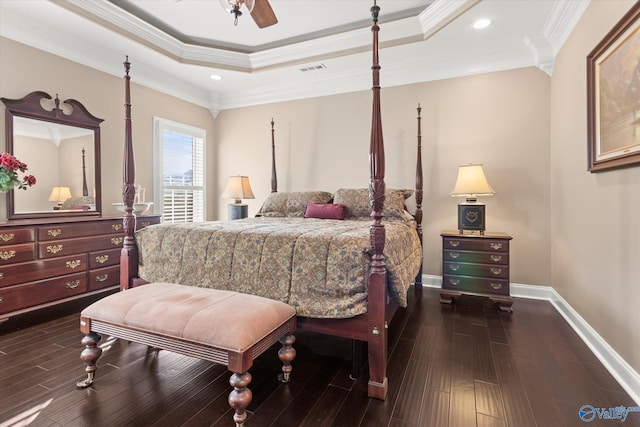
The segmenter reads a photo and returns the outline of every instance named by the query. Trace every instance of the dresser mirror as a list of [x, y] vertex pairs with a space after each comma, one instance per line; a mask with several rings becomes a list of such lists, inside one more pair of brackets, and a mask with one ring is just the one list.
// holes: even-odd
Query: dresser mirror
[[55, 99], [45, 92], [33, 92], [21, 99], [0, 98], [5, 105], [6, 150], [28, 166], [27, 174], [35, 175], [38, 183], [24, 191], [17, 188], [6, 193], [7, 219], [101, 215], [100, 150], [100, 124], [103, 120], [92, 116], [81, 103], [71, 98], [61, 102], [56, 94]]

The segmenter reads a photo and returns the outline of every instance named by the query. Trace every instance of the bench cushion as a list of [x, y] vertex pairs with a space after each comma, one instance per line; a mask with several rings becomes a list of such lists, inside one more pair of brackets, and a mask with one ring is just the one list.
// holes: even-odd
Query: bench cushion
[[95, 302], [82, 311], [81, 317], [164, 335], [212, 346], [222, 349], [242, 352], [268, 335], [295, 315], [294, 308], [282, 302], [237, 292], [204, 288], [167, 283], [152, 283], [116, 293]]

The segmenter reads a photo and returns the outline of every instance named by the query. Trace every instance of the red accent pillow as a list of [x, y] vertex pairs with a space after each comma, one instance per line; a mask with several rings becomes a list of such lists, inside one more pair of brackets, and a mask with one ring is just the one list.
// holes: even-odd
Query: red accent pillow
[[304, 216], [306, 218], [331, 219], [344, 220], [346, 215], [346, 209], [345, 205], [339, 204], [324, 204], [308, 203], [306, 209]]

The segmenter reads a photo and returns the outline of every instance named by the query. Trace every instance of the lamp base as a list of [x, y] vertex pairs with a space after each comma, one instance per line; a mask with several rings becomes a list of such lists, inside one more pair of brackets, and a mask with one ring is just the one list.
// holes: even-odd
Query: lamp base
[[248, 205], [244, 204], [228, 204], [228, 219], [233, 220], [247, 218], [248, 216]]
[[458, 204], [458, 229], [461, 235], [465, 231], [478, 231], [482, 234], [484, 234], [485, 228], [485, 205], [481, 203], [471, 203], [467, 202]]

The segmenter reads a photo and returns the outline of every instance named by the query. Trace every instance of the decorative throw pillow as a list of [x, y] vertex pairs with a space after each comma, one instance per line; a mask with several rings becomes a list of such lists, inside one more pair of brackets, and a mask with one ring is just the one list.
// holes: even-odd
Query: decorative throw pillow
[[346, 206], [339, 204], [327, 204], [309, 203], [306, 208], [304, 216], [306, 218], [329, 219], [344, 220], [346, 212]]
[[[346, 208], [346, 218], [351, 219], [366, 219], [370, 218], [371, 209], [369, 201], [369, 189], [340, 189], [335, 192], [333, 202], [336, 204], [343, 204]], [[405, 209], [405, 200], [413, 194], [413, 190], [405, 189], [391, 189], [387, 188], [385, 192], [385, 199], [383, 213], [386, 219], [397, 219], [406, 220]]]
[[332, 198], [332, 193], [321, 191], [311, 191], [309, 192], [294, 192], [272, 193], [266, 199], [258, 214], [265, 217], [303, 217], [308, 203], [329, 203]]

